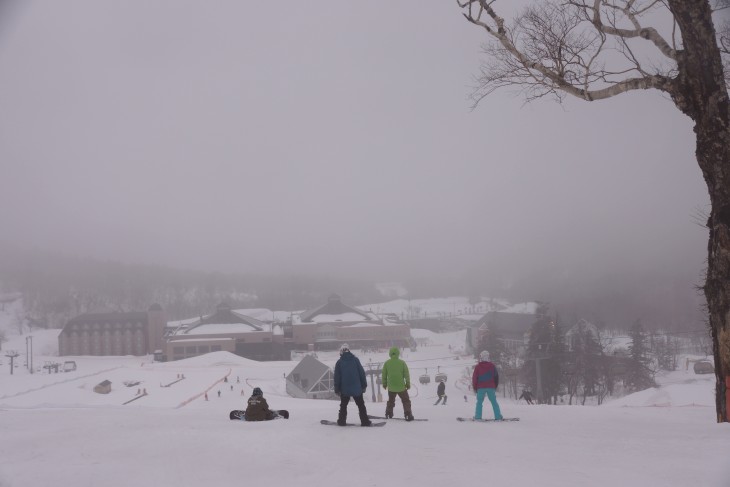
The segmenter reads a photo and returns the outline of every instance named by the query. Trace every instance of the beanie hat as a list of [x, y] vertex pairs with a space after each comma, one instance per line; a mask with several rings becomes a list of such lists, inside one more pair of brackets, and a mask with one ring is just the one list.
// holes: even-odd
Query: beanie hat
[[486, 350], [485, 350], [481, 352], [479, 358], [480, 356], [480, 361], [489, 361], [490, 355], [488, 351]]
[[339, 351], [341, 356], [344, 352], [349, 352], [349, 345], [345, 343], [346, 344], [342, 344]]
[[252, 395], [255, 396], [263, 396], [263, 392], [262, 391], [259, 387], [255, 387], [253, 390]]

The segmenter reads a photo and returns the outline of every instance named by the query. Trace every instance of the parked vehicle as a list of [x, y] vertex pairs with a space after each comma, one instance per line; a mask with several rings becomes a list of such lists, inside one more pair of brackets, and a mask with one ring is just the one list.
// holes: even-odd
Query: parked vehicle
[[712, 363], [708, 361], [699, 361], [694, 363], [694, 370], [695, 374], [711, 374], [715, 372], [714, 367]]
[[63, 367], [63, 371], [66, 372], [74, 371], [78, 368], [75, 361], [65, 361]]

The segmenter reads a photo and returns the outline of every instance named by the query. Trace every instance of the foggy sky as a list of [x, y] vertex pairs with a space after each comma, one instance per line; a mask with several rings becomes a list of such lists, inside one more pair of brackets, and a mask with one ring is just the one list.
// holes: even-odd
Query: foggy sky
[[464, 20], [454, 1], [268, 2], [153, 0], [135, 1], [67, 0], [21, 2], [0, 25], [0, 241], [98, 258], [237, 272], [355, 275], [381, 280], [399, 279], [407, 275], [456, 275], [477, 270], [505, 275], [549, 267], [564, 272], [599, 272], [604, 269], [683, 267], [701, 269], [708, 235], [693, 216], [708, 206], [706, 189], [696, 162], [692, 124], [660, 93], [648, 91], [594, 103], [570, 99], [562, 106], [545, 99], [528, 104], [508, 91], [497, 92], [471, 112], [468, 97], [481, 60], [482, 33]]

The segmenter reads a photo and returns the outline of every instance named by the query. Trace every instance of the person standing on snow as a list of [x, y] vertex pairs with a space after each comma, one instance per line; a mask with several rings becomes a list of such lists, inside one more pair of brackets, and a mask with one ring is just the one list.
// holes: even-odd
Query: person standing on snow
[[527, 404], [531, 405], [533, 404], [532, 395], [530, 391], [528, 390], [523, 390], [518, 400], [523, 399], [527, 402]]
[[364, 370], [358, 358], [351, 353], [347, 344], [343, 344], [340, 348], [340, 359], [336, 362], [334, 374], [334, 387], [335, 393], [341, 398], [339, 413], [337, 423], [340, 426], [346, 426], [347, 408], [351, 397], [353, 399], [358, 408], [361, 426], [371, 426], [372, 422], [369, 420], [364, 401], [363, 395], [367, 388], [367, 382]]
[[476, 406], [474, 419], [482, 420], [482, 406], [485, 394], [488, 397], [493, 409], [495, 421], [503, 419], [496, 397], [496, 388], [498, 387], [499, 379], [498, 373], [494, 364], [489, 361], [490, 356], [488, 351], [484, 350], [480, 354], [479, 362], [476, 366], [473, 373], [472, 382], [473, 389], [477, 392]]
[[438, 405], [442, 400], [443, 398], [443, 405], [446, 405], [447, 397], [445, 394], [445, 382], [443, 379], [439, 381], [439, 386], [438, 384], [437, 391], [438, 399], [434, 405]]
[[381, 381], [383, 388], [388, 390], [388, 399], [385, 414], [386, 418], [392, 418], [395, 401], [396, 396], [400, 397], [403, 407], [406, 421], [411, 421], [414, 419], [411, 408], [411, 402], [407, 391], [410, 389], [410, 381], [409, 370], [407, 364], [399, 358], [400, 352], [398, 347], [392, 347], [389, 352], [390, 358], [383, 364]]

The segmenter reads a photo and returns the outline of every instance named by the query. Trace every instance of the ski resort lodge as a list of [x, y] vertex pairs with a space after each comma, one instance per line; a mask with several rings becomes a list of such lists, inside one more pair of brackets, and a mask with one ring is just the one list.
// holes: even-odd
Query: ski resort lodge
[[297, 314], [292, 313], [288, 321], [267, 323], [245, 315], [245, 310], [233, 310], [225, 303], [221, 303], [213, 314], [168, 326], [162, 347], [163, 360], [178, 360], [216, 351], [227, 351], [240, 356], [256, 360], [290, 360], [292, 351], [308, 351], [336, 349], [342, 343], [346, 342], [355, 348], [368, 347], [415, 346], [408, 323], [391, 317], [381, 316], [344, 304], [338, 295], [332, 294], [326, 303], [314, 309]]
[[59, 356], [78, 355], [108, 356], [131, 355], [139, 356], [153, 353], [162, 347], [164, 330], [166, 325], [165, 313], [159, 304], [154, 304], [145, 312], [90, 313], [80, 315], [70, 320], [64, 327], [59, 335]]

